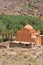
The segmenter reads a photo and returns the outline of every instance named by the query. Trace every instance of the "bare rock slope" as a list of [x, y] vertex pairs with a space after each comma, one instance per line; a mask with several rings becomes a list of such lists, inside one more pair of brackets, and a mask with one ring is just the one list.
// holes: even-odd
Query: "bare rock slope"
[[4, 12], [2, 13], [13, 15], [13, 14], [16, 15], [32, 15], [39, 16], [43, 16], [43, 0], [0, 0], [0, 13]]

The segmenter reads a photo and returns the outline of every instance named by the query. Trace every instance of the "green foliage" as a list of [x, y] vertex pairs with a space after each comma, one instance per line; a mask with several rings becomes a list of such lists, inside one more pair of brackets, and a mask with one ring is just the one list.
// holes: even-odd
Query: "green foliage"
[[29, 5], [27, 6], [32, 7], [32, 4], [30, 3], [27, 4]]
[[[36, 29], [40, 30], [42, 35], [43, 33], [43, 20], [42, 20], [39, 18], [32, 16], [28, 16], [24, 15], [26, 16], [20, 15], [15, 16], [13, 15], [9, 15], [1, 14], [0, 17], [0, 34], [4, 32], [8, 33], [10, 32], [10, 31], [14, 33], [16, 33], [16, 31], [22, 29], [26, 24], [30, 24], [31, 25]], [[8, 32], [8, 31], [9, 31], [9, 32]]]

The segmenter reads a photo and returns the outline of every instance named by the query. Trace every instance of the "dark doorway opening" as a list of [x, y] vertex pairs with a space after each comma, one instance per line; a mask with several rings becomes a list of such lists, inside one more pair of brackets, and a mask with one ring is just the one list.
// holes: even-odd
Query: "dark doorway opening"
[[25, 45], [28, 46], [28, 44]]

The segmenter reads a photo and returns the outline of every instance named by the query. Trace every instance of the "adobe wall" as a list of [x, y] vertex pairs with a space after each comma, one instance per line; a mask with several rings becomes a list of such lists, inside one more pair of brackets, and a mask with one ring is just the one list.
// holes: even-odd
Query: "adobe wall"
[[[38, 45], [36, 46], [41, 46], [42, 41], [41, 43], [41, 41], [40, 31], [34, 29], [30, 30], [32, 29], [27, 29], [23, 28], [22, 30], [18, 31], [16, 37], [16, 41], [27, 42], [32, 42], [30, 43], [34, 42]], [[37, 38], [34, 38], [35, 37]]]
[[41, 45], [43, 45], [43, 35], [39, 35], [41, 36]]
[[37, 46], [41, 46], [41, 36], [39, 36], [41, 35], [37, 36], [36, 42]]
[[22, 29], [22, 30], [17, 32], [16, 39], [16, 41], [22, 41], [27, 42], [31, 42], [31, 32], [30, 31], [26, 29]]

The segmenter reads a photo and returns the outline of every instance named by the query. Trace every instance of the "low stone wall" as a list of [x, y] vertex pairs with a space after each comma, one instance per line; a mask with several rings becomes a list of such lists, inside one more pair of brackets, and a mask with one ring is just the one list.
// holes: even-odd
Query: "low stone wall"
[[27, 42], [26, 44], [22, 43], [15, 43], [8, 41], [6, 42], [4, 42], [0, 43], [0, 48], [4, 47], [2, 48], [8, 48], [13, 47], [11, 48], [16, 47], [28, 48], [31, 48], [32, 46], [32, 44], [30, 43], [28, 44]]
[[10, 47], [18, 47], [27, 48], [31, 48], [33, 46], [31, 44], [27, 44], [19, 43], [10, 43]]
[[0, 43], [0, 48], [3, 48], [1, 47], [5, 48], [9, 48], [10, 44], [10, 41], [8, 41]]

